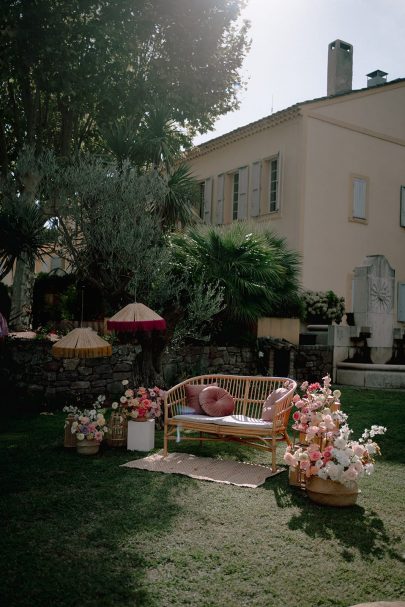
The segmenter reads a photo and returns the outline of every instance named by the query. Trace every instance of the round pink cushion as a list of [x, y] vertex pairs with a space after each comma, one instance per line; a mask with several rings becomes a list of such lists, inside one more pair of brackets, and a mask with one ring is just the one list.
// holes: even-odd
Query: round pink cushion
[[225, 389], [215, 386], [209, 386], [202, 390], [199, 396], [199, 402], [201, 407], [206, 414], [210, 416], [219, 417], [230, 415], [234, 410], [234, 399]]

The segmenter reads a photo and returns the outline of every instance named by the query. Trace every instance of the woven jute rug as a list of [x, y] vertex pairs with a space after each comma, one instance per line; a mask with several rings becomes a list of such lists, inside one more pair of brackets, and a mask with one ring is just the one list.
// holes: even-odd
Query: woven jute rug
[[200, 457], [190, 454], [173, 452], [164, 457], [162, 451], [143, 458], [132, 461], [122, 465], [124, 467], [134, 468], [156, 472], [171, 473], [185, 475], [195, 479], [235, 485], [243, 487], [255, 488], [261, 485], [270, 477], [280, 473], [285, 470], [281, 468], [274, 473], [272, 472], [271, 467], [228, 460], [222, 460], [205, 457]]

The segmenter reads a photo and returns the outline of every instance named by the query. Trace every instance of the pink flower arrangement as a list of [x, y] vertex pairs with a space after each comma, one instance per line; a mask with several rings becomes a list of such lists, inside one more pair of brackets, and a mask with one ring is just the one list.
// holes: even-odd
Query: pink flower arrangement
[[287, 447], [283, 460], [292, 468], [299, 468], [307, 478], [315, 474], [324, 479], [329, 479], [348, 485], [358, 480], [365, 475], [370, 475], [374, 469], [374, 456], [381, 453], [378, 444], [371, 440], [374, 436], [384, 434], [387, 429], [381, 426], [372, 426], [370, 430], [366, 429], [358, 441], [351, 440], [350, 436], [352, 432], [347, 424], [347, 415], [340, 410], [340, 398], [341, 394], [339, 390], [332, 391], [330, 378], [328, 374], [323, 379], [323, 386], [318, 383], [309, 384], [305, 382], [300, 386], [304, 396], [295, 395], [294, 402], [297, 409], [293, 415], [293, 428], [299, 432], [301, 443], [296, 447]]
[[99, 412], [100, 400], [90, 409], [84, 410], [83, 412], [74, 407], [75, 411], [68, 411], [72, 408], [65, 408], [65, 412], [67, 412], [74, 416], [74, 421], [72, 422], [71, 429], [72, 434], [76, 434], [77, 441], [81, 441], [85, 439], [90, 440], [94, 440], [99, 443], [101, 443], [107, 430], [106, 420], [105, 419], [103, 413]]
[[[135, 390], [127, 388], [121, 397], [119, 403], [115, 402], [112, 405], [113, 409], [121, 408], [128, 418], [134, 420], [138, 418], [144, 418], [153, 419], [162, 416], [162, 408], [164, 396], [164, 391], [157, 387], [151, 388], [146, 388], [142, 386]], [[128, 385], [128, 380], [122, 380], [124, 387]]]

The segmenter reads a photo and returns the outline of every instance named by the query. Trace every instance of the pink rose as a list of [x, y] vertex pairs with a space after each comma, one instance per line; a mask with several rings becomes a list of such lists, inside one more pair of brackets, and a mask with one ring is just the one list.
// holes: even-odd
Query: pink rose
[[295, 413], [294, 411], [293, 418], [296, 421], [300, 420], [300, 414], [297, 410]]
[[319, 450], [317, 451], [311, 451], [310, 454], [310, 460], [314, 462], [315, 462], [320, 459], [321, 459], [322, 455], [320, 451]]
[[298, 463], [290, 452], [286, 452], [284, 455], [284, 462], [291, 467], [296, 467]]

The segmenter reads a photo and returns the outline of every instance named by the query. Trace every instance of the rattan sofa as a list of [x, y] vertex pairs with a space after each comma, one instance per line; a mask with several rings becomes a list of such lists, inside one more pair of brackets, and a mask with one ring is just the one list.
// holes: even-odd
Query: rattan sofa
[[[292, 444], [287, 432], [287, 426], [293, 404], [292, 400], [297, 386], [294, 380], [282, 377], [241, 376], [213, 374], [190, 378], [169, 389], [165, 395], [164, 436], [164, 456], [168, 454], [168, 442], [182, 440], [201, 441], [233, 441], [267, 451], [272, 453], [272, 471], [276, 472], [276, 444], [281, 441]], [[222, 418], [191, 414], [187, 404], [185, 386], [189, 384], [194, 385], [209, 385], [214, 383], [229, 392], [236, 402], [233, 415]], [[275, 411], [273, 422], [264, 421], [261, 416], [263, 405], [269, 394], [278, 388], [288, 386], [288, 391], [277, 404]]]

